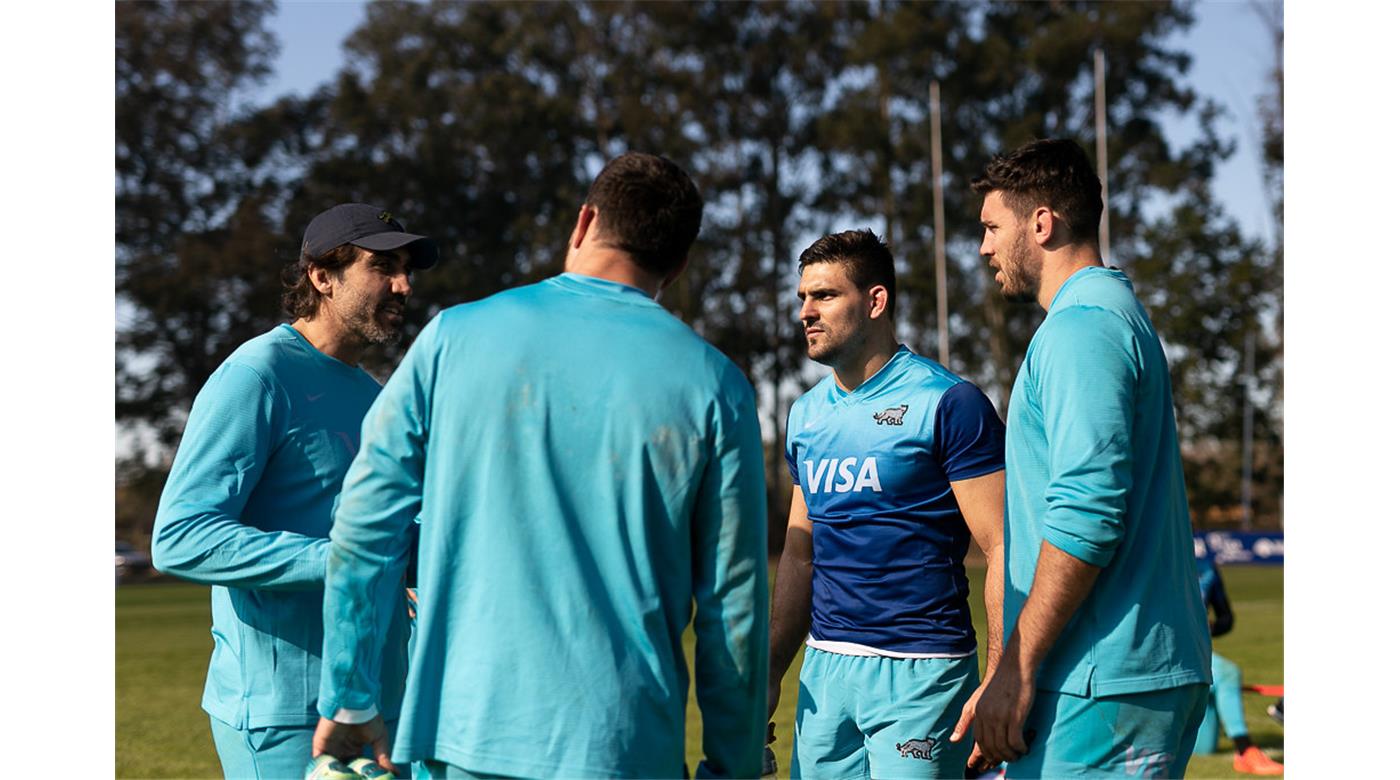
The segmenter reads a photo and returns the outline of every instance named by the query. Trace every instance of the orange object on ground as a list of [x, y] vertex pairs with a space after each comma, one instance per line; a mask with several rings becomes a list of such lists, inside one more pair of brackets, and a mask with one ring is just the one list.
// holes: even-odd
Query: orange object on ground
[[1247, 774], [1269, 776], [1279, 776], [1284, 774], [1284, 768], [1282, 764], [1271, 759], [1256, 746], [1251, 746], [1242, 753], [1237, 753], [1234, 758], [1233, 767], [1235, 771]]
[[1271, 697], [1284, 697], [1284, 685], [1242, 685], [1241, 690], [1252, 692]]

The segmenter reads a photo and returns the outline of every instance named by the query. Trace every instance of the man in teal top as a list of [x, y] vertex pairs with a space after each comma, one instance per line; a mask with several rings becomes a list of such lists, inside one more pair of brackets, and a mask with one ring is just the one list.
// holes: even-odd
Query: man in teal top
[[1007, 777], [1139, 775], [1182, 777], [1204, 709], [1210, 677], [1210, 646], [1204, 610], [1196, 585], [1193, 547], [1166, 360], [1156, 333], [1124, 273], [1102, 266], [1095, 236], [1102, 208], [1099, 181], [1082, 149], [1070, 140], [1035, 141], [992, 161], [972, 187], [985, 196], [981, 216], [985, 232], [982, 248], [1007, 299], [1038, 302], [1047, 312], [1019, 369], [1009, 406], [1006, 445], [1007, 469], [1005, 627], [1002, 661], [986, 685], [976, 713], [977, 742], [991, 760], [1010, 760]]
[[[399, 337], [411, 269], [430, 267], [438, 252], [429, 239], [407, 233], [385, 210], [362, 204], [342, 204], [320, 214], [308, 225], [300, 258], [288, 269], [283, 306], [294, 320], [242, 344], [211, 376], [195, 400], [157, 511], [152, 550], [156, 568], [211, 587], [214, 647], [203, 698], [226, 777], [300, 777], [311, 753], [322, 640], [321, 611], [329, 532], [342, 480], [357, 450], [362, 418], [380, 391], [380, 383], [355, 364], [370, 345], [388, 343]], [[382, 646], [389, 713], [395, 713], [405, 671], [406, 612], [399, 610]]]
[[331, 535], [325, 615], [327, 625], [316, 750], [342, 757], [384, 740], [378, 660], [415, 518], [419, 521], [417, 627], [392, 762], [421, 761], [432, 777], [681, 777], [684, 771], [688, 675], [681, 635], [694, 618], [696, 696], [704, 722], [702, 776], [757, 777], [764, 741], [767, 646], [766, 518], [762, 448], [752, 388], [736, 366], [653, 300], [680, 272], [699, 227], [703, 203], [688, 175], [665, 158], [629, 152], [604, 166], [579, 212], [561, 275], [442, 312], [420, 335], [365, 418], [362, 449], [350, 469]]

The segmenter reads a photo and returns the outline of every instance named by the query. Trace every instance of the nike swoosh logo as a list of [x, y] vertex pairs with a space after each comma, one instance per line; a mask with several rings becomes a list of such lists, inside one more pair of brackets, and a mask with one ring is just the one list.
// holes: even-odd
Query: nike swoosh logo
[[307, 394], [306, 398], [308, 402], [314, 402], [318, 400], [323, 397], [327, 393], [323, 392], [318, 394]]

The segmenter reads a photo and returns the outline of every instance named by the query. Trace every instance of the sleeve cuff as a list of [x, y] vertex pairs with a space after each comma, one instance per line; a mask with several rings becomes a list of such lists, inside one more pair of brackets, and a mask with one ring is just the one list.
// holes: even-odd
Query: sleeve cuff
[[1046, 527], [1043, 533], [1044, 540], [1063, 552], [1089, 565], [1101, 568], [1105, 567], [1111, 562], [1117, 545], [1107, 548], [1100, 545], [1089, 543], [1082, 539], [1058, 532], [1052, 528]]
[[338, 723], [353, 725], [367, 723], [379, 715], [377, 708], [373, 705], [366, 709], [353, 709], [341, 708], [336, 711], [332, 720]]

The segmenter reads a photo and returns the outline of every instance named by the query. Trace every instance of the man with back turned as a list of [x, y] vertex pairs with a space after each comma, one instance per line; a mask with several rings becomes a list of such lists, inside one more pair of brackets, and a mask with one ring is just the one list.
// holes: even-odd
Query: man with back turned
[[681, 273], [701, 220], [702, 202], [688, 175], [665, 158], [630, 152], [606, 164], [577, 214], [562, 275], [444, 311], [425, 328], [367, 416], [361, 453], [350, 469], [332, 533], [325, 618], [328, 624], [316, 751], [344, 755], [382, 737], [374, 663], [379, 629], [388, 619], [408, 540], [406, 528], [420, 518], [417, 631], [393, 762], [422, 761], [432, 777], [679, 777], [683, 772], [688, 672], [681, 639], [694, 610], [696, 695], [705, 723], [701, 776], [757, 777], [763, 751], [766, 644], [766, 524], [762, 450], [752, 388], [737, 367], [654, 301]]

